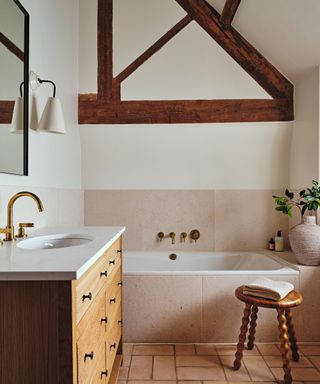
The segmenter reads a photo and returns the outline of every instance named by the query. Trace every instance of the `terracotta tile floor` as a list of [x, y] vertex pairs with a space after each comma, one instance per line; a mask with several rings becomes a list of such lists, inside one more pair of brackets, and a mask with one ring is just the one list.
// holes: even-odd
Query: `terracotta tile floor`
[[[124, 344], [124, 363], [119, 376], [118, 384], [218, 384], [237, 383], [247, 384], [251, 383], [268, 384], [282, 382], [283, 374], [280, 348], [278, 344], [267, 344], [257, 343], [252, 351], [245, 350], [241, 369], [235, 372], [232, 367], [236, 346], [228, 344]], [[320, 343], [300, 343], [300, 362], [292, 362], [293, 384], [320, 384]]]

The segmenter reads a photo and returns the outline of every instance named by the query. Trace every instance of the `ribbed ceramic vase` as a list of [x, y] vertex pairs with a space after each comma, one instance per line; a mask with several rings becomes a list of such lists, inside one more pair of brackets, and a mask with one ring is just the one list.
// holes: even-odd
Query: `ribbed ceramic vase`
[[304, 219], [302, 224], [298, 224], [289, 231], [289, 239], [291, 247], [299, 263], [305, 265], [320, 265], [320, 227], [316, 223], [316, 216], [308, 216], [304, 218]]

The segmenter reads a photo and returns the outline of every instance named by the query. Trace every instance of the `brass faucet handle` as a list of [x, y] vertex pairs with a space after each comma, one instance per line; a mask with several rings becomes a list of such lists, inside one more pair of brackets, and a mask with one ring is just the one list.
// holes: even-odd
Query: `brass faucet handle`
[[197, 242], [197, 241], [200, 237], [200, 231], [196, 229], [194, 229], [190, 232], [190, 236], [191, 240]]
[[[0, 234], [8, 234], [10, 233], [10, 229], [6, 227], [5, 228], [1, 228], [0, 226]], [[0, 245], [3, 245], [3, 241], [0, 237]]]
[[25, 231], [25, 227], [26, 228], [34, 227], [34, 223], [19, 223], [19, 225], [18, 234], [14, 237], [18, 238], [22, 238], [27, 237], [27, 235]]
[[160, 242], [162, 241], [164, 237], [164, 233], [163, 232], [159, 232], [157, 235], [158, 238]]

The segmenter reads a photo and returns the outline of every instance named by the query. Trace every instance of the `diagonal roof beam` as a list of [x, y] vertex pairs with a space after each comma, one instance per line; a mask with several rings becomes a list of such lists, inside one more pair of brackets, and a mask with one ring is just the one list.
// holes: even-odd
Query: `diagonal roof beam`
[[293, 85], [264, 57], [241, 35], [231, 26], [226, 30], [221, 27], [220, 22], [220, 14], [204, 0], [176, 0], [181, 7], [228, 53], [262, 88], [274, 98], [278, 99], [285, 98], [293, 100]]
[[233, 20], [241, 1], [242, 0], [226, 0], [223, 10], [220, 17], [220, 22], [223, 27], [227, 29], [231, 26]]
[[123, 81], [129, 76], [137, 69], [155, 53], [158, 51], [169, 41], [184, 28], [189, 24], [192, 20], [188, 14], [182, 19], [173, 27], [158, 40], [142, 54], [120, 73], [117, 75], [116, 80], [121, 83]]
[[0, 33], [0, 43], [1, 43], [12, 53], [19, 59], [22, 61], [24, 61], [24, 52], [19, 48], [8, 38], [1, 32]]

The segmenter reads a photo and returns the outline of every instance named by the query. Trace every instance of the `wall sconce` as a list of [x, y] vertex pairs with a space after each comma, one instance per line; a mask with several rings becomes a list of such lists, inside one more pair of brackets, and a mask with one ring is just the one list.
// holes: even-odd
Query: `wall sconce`
[[19, 134], [23, 134], [24, 132], [24, 106], [23, 89], [24, 83], [23, 81], [20, 85], [20, 97], [17, 98], [14, 105], [13, 113], [12, 117], [10, 133]]
[[39, 78], [38, 75], [31, 71], [30, 74], [30, 85], [33, 90], [36, 90], [40, 85], [44, 83], [50, 83], [53, 87], [53, 96], [48, 98], [46, 105], [40, 119], [37, 129], [38, 131], [63, 134], [66, 133], [65, 124], [60, 100], [56, 96], [56, 86], [53, 81]]

